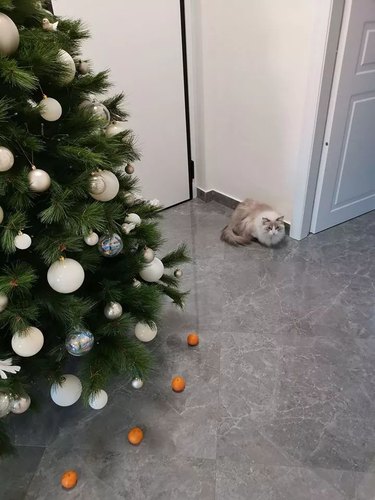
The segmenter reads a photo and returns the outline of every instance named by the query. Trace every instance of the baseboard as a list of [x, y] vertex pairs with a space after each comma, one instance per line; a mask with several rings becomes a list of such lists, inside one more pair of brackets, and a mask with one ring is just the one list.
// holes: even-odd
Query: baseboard
[[[214, 190], [205, 191], [197, 187], [197, 198], [207, 203], [214, 201], [221, 204], [234, 210], [240, 202], [237, 200], [229, 196]], [[290, 223], [285, 220], [285, 231], [288, 236], [290, 233]]]

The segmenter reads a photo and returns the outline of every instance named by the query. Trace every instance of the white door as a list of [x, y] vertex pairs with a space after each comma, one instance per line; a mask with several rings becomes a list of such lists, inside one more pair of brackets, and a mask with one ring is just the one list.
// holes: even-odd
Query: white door
[[347, 0], [344, 15], [332, 92], [314, 208], [311, 231], [315, 233], [369, 211], [375, 209], [375, 0]]
[[83, 58], [91, 59], [95, 72], [109, 68], [111, 72], [111, 79], [114, 84], [113, 93], [124, 91], [126, 95], [126, 108], [130, 112], [129, 127], [135, 132], [138, 146], [142, 154], [141, 162], [135, 163], [136, 174], [139, 178], [143, 196], [147, 199], [157, 198], [166, 207], [189, 199], [189, 184], [182, 48], [180, 10], [180, 2], [176, 0], [107, 0], [102, 2], [91, 0], [55, 0], [53, 4], [55, 13], [62, 16], [82, 19], [90, 30], [92, 38], [83, 44]]

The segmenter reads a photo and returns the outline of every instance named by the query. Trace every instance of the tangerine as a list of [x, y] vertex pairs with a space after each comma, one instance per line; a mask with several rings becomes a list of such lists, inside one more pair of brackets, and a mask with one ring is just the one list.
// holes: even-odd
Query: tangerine
[[185, 388], [186, 384], [184, 377], [180, 376], [177, 376], [172, 379], [172, 381], [171, 386], [174, 392], [183, 392]]
[[135, 446], [139, 445], [142, 441], [144, 436], [144, 434], [141, 428], [137, 427], [133, 427], [128, 433], [128, 439], [129, 443]]
[[63, 488], [67, 489], [71, 489], [75, 487], [77, 483], [78, 479], [78, 475], [76, 471], [72, 470], [67, 470], [69, 471], [66, 471], [62, 474], [60, 482]]
[[191, 332], [187, 337], [187, 344], [190, 346], [197, 346], [199, 343], [199, 337], [197, 333], [193, 332]]

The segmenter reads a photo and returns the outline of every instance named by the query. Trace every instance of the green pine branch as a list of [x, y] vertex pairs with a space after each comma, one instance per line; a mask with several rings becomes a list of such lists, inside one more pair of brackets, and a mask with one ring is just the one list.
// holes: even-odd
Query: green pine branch
[[177, 249], [171, 252], [162, 258], [162, 262], [163, 262], [165, 268], [171, 268], [178, 265], [185, 263], [190, 262], [190, 258], [188, 254], [187, 244], [181, 244]]

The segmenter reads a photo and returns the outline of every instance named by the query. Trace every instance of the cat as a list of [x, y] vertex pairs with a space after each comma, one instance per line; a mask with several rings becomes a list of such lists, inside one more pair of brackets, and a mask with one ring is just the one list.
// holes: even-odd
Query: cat
[[232, 215], [229, 223], [222, 231], [220, 239], [232, 245], [245, 245], [256, 239], [262, 244], [269, 247], [276, 245], [281, 242], [285, 235], [285, 231], [284, 216], [281, 216], [276, 212], [269, 205], [252, 200], [246, 199], [237, 206]]

